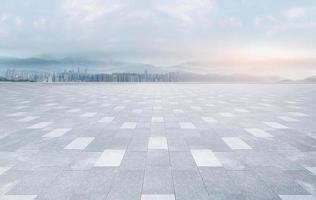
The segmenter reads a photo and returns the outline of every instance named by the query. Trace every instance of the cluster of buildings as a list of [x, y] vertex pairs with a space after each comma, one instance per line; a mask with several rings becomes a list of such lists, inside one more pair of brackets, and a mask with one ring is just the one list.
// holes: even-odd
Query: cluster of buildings
[[178, 80], [178, 75], [176, 72], [160, 73], [150, 73], [146, 70], [142, 73], [89, 73], [85, 69], [83, 73], [78, 69], [77, 71], [73, 70], [66, 71], [62, 72], [41, 72], [21, 71], [14, 69], [7, 69], [5, 73], [5, 81], [13, 81], [44, 82], [174, 82]]

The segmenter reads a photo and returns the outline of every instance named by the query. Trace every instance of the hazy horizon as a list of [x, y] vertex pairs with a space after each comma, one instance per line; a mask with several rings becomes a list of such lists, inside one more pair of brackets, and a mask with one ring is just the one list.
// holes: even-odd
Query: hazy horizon
[[[309, 76], [316, 75], [316, 9], [316, 2], [312, 0], [304, 0], [300, 1], [288, 0], [275, 1], [271, 0], [239, 0], [235, 1], [221, 0], [201, 0], [193, 1], [187, 0], [161, 1], [99, 0], [67, 0], [45, 1], [31, 0], [27, 1], [11, 0], [3, 0], [0, 6], [0, 68], [24, 66], [37, 68], [44, 67], [62, 67], [64, 60], [65, 68], [73, 63], [74, 67], [81, 65], [91, 69], [106, 71], [108, 67], [114, 68], [119, 66], [114, 64], [110, 66], [109, 63], [125, 63], [125, 68], [133, 70], [137, 63], [145, 64], [163, 69], [176, 66], [176, 69], [198, 73], [237, 73], [241, 74], [279, 76], [295, 79], [301, 79]], [[35, 64], [19, 61], [30, 60], [34, 58], [44, 61]], [[45, 65], [46, 60], [52, 63]]]

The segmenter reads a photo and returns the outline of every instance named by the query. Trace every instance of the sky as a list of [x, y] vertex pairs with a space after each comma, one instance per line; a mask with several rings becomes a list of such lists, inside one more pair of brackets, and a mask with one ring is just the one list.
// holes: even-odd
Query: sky
[[0, 61], [4, 58], [45, 58], [56, 59], [68, 57], [92, 60], [115, 60], [138, 63], [146, 63], [161, 67], [177, 66], [201, 73], [241, 73], [261, 75], [277, 75], [297, 79], [316, 74], [316, 0], [310, 0], [26, 0], [1, 0], [0, 7]]

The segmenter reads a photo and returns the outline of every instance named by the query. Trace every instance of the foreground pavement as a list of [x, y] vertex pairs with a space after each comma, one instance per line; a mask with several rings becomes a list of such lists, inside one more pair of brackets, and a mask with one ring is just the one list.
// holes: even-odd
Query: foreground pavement
[[0, 199], [11, 200], [130, 200], [254, 200], [311, 200], [316, 198], [316, 85], [203, 84], [39, 84], [0, 84]]

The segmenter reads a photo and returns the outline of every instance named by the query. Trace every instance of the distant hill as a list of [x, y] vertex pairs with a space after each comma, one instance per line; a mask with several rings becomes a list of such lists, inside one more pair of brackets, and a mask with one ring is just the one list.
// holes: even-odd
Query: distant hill
[[69, 70], [77, 70], [78, 67], [81, 70], [87, 69], [89, 72], [110, 73], [122, 73], [127, 72], [138, 73], [143, 72], [147, 70], [152, 73], [161, 73], [166, 71], [163, 67], [159, 67], [152, 65], [144, 63], [130, 62], [111, 60], [103, 59], [104, 60], [99, 59], [93, 60], [85, 59], [78, 57], [51, 58], [22, 58], [4, 57], [0, 57], [0, 68], [2, 68], [2, 71], [7, 68], [12, 68], [20, 70], [33, 71], [43, 71], [47, 72]]
[[295, 80], [287, 79], [283, 79], [277, 82], [280, 83], [296, 83], [296, 81]]
[[214, 74], [200, 74], [185, 72], [178, 72], [179, 77], [178, 81], [189, 82], [193, 82], [191, 81], [198, 82], [277, 82], [281, 80], [282, 80], [282, 78], [277, 76], [254, 76], [242, 74], [232, 74], [228, 75]]
[[305, 82], [315, 82], [316, 84], [316, 75], [309, 77], [303, 80]]

